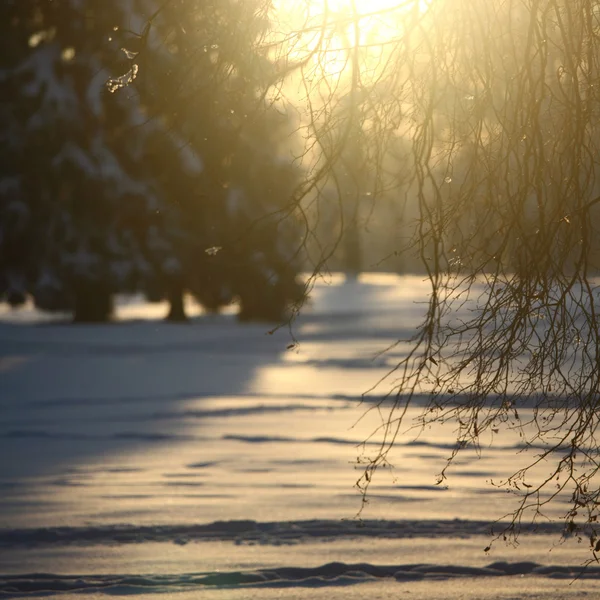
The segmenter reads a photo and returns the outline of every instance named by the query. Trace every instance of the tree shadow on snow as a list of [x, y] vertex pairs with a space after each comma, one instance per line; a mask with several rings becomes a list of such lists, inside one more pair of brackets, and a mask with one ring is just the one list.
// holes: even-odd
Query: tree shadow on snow
[[[18, 497], [11, 493], [22, 483], [30, 484], [36, 478], [53, 478], [57, 485], [68, 486], [74, 481], [64, 475], [77, 470], [79, 465], [110, 463], [112, 457], [195, 439], [200, 445], [217, 417], [226, 418], [229, 413], [221, 411], [213, 398], [250, 395], [249, 403], [259, 401], [251, 398], [252, 383], [261, 367], [278, 362], [290, 339], [285, 328], [271, 335], [267, 324], [240, 325], [230, 316], [197, 317], [189, 327], [150, 321], [121, 322], [116, 325], [66, 327], [62, 324], [29, 325], [0, 323], [0, 457], [0, 486], [4, 491], [0, 506], [12, 502], [13, 510]], [[213, 404], [204, 406], [210, 397]], [[252, 406], [237, 408], [251, 410]]]

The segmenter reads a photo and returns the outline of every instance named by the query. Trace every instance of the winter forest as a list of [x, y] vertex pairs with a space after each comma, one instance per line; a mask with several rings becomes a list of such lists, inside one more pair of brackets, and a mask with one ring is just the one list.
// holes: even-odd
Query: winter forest
[[[40, 310], [72, 312], [76, 321], [105, 321], [110, 317], [113, 294], [142, 292], [150, 299], [169, 299], [171, 320], [184, 320], [183, 293], [192, 293], [207, 310], [214, 311], [238, 297], [241, 318], [281, 320], [286, 304], [301, 299], [303, 289], [294, 281], [302, 264], [296, 249], [300, 233], [293, 222], [280, 217], [299, 178], [299, 168], [280, 154], [281, 133], [287, 126], [288, 117], [258, 98], [267, 77], [266, 60], [255, 48], [262, 24], [242, 29], [243, 11], [253, 12], [256, 7], [225, 3], [201, 8], [202, 3], [176, 2], [163, 10], [146, 37], [143, 29], [160, 2], [103, 2], [6, 2], [2, 8], [2, 120], [1, 289], [5, 300], [16, 307], [30, 294]], [[235, 74], [227, 73], [233, 66], [215, 57], [221, 52], [234, 57]]]
[[[71, 312], [77, 322], [109, 320], [114, 294], [141, 292], [151, 301], [169, 299], [171, 320], [185, 320], [183, 296], [190, 294], [209, 312], [237, 301], [241, 319], [279, 321], [300, 305], [307, 289], [299, 273], [382, 271], [400, 273], [478, 275], [523, 274], [528, 283], [564, 272], [598, 272], [595, 158], [594, 107], [586, 81], [593, 81], [595, 64], [585, 58], [595, 42], [597, 6], [583, 1], [577, 23], [559, 2], [485, 9], [464, 23], [461, 3], [446, 11], [444, 2], [379, 2], [371, 12], [339, 2], [325, 5], [303, 1], [204, 2], [143, 0], [95, 2], [26, 0], [3, 5], [2, 142], [0, 293], [11, 306], [19, 306], [30, 296], [41, 310]], [[506, 29], [480, 58], [469, 47], [494, 26]], [[461, 30], [471, 42], [462, 46], [457, 32]], [[537, 264], [541, 252], [549, 264]], [[568, 148], [577, 139], [577, 151]]]
[[426, 600], [595, 598], [600, 588], [600, 192], [600, 3], [596, 0], [5, 0], [0, 3], [0, 597], [148, 595], [230, 598], [388, 599], [404, 594]]

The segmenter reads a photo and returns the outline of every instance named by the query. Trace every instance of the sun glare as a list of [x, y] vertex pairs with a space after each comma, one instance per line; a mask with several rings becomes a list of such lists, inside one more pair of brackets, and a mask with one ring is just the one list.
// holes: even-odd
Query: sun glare
[[352, 11], [355, 9], [360, 14], [366, 14], [388, 9], [404, 11], [408, 11], [417, 10], [421, 11], [426, 10], [431, 0], [334, 0], [309, 0], [312, 5], [318, 6], [322, 10], [328, 9], [332, 11], [348, 10]]
[[363, 78], [375, 76], [378, 64], [383, 64], [388, 51], [385, 47], [391, 46], [427, 12], [435, 0], [274, 0], [278, 24], [281, 28], [278, 32], [284, 42], [280, 50], [287, 58], [300, 63], [305, 61], [314, 68], [314, 76], [344, 80], [357, 64]]

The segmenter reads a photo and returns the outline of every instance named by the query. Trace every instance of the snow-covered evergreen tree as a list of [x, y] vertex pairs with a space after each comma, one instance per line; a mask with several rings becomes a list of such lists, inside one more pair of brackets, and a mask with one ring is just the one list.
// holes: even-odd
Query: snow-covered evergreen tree
[[185, 285], [206, 307], [215, 309], [237, 296], [241, 305], [240, 318], [275, 320], [282, 318], [288, 304], [301, 298], [301, 289], [295, 279], [301, 264], [299, 252], [300, 232], [289, 217], [292, 193], [299, 177], [297, 169], [279, 154], [280, 138], [288, 118], [265, 101], [265, 92], [273, 80], [274, 66], [259, 49], [261, 40], [268, 30], [267, 4], [262, 2], [174, 0], [162, 5], [152, 22], [140, 59], [145, 71], [135, 83], [148, 104], [150, 112], [168, 119], [170, 125], [187, 144], [186, 148], [202, 156], [204, 167], [200, 197], [182, 205], [188, 223], [196, 230], [202, 221], [209, 223], [199, 244], [190, 230]]
[[[146, 126], [140, 101], [133, 93], [111, 94], [106, 82], [115, 90], [135, 76], [135, 68], [128, 50], [121, 51], [121, 27], [132, 20], [131, 3], [114, 0], [87, 2], [68, 0], [57, 2], [21, 0], [2, 4], [3, 60], [0, 75], [4, 165], [0, 190], [2, 262], [0, 268], [8, 300], [20, 300], [28, 290], [41, 308], [73, 310], [76, 320], [104, 320], [110, 315], [112, 293], [139, 288], [147, 280], [176, 275], [180, 268], [172, 240], [177, 233], [172, 207], [165, 207], [159, 179], [145, 162], [148, 153], [156, 149], [156, 127]], [[174, 176], [186, 170], [180, 164]], [[161, 138], [161, 151], [169, 152]]]
[[30, 292], [41, 309], [73, 311], [76, 320], [101, 321], [110, 317], [113, 293], [140, 290], [171, 300], [170, 319], [184, 320], [183, 293], [188, 290], [213, 311], [238, 296], [244, 318], [281, 318], [287, 302], [299, 296], [295, 278], [299, 265], [294, 252], [299, 238], [289, 223], [283, 237], [280, 211], [287, 206], [295, 178], [294, 170], [280, 162], [273, 137], [279, 117], [260, 98], [270, 63], [255, 51], [255, 43], [265, 30], [266, 18], [251, 3], [137, 0], [60, 0], [22, 0], [3, 3], [1, 9], [0, 110], [2, 171], [0, 182], [0, 294], [16, 305]]

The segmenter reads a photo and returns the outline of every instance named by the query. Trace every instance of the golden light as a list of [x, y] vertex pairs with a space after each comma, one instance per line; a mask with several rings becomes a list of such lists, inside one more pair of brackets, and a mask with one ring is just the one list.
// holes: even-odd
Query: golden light
[[354, 71], [360, 71], [362, 81], [377, 78], [378, 65], [383, 65], [394, 44], [400, 43], [405, 34], [420, 21], [435, 0], [274, 0], [273, 6], [275, 11], [278, 27], [274, 35], [280, 44], [279, 53], [291, 61], [304, 66], [308, 81], [324, 79], [343, 81]]

